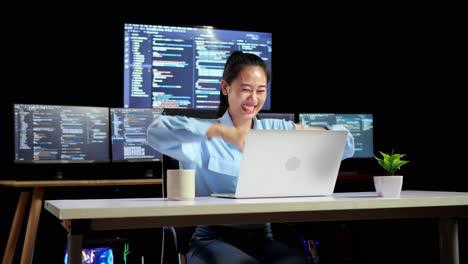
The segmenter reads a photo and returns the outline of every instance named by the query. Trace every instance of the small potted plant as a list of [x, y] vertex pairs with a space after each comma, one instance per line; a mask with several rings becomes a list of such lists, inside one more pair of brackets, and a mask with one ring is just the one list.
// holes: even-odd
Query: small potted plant
[[392, 152], [391, 154], [387, 154], [379, 150], [379, 152], [383, 158], [379, 158], [374, 155], [374, 157], [378, 162], [384, 169], [386, 173], [386, 176], [373, 176], [374, 184], [378, 195], [385, 197], [399, 197], [402, 189], [403, 176], [399, 175], [395, 175], [395, 172], [400, 169], [404, 165], [410, 161], [400, 159], [407, 155], [403, 154], [397, 154]]

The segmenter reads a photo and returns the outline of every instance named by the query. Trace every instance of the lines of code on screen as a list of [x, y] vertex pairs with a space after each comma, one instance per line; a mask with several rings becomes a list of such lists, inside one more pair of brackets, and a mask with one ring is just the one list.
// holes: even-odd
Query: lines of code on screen
[[109, 161], [109, 113], [108, 108], [100, 107], [42, 105], [14, 104], [15, 133], [15, 162], [84, 162]]
[[112, 151], [112, 160], [117, 161], [141, 161], [146, 160], [150, 161], [162, 159], [162, 154], [154, 150], [151, 146], [147, 145], [147, 128], [153, 121], [155, 119], [162, 114], [162, 109], [140, 108], [110, 108], [111, 115]]
[[[131, 24], [125, 24], [124, 43], [124, 107], [151, 108], [175, 108], [216, 109], [219, 103], [220, 85], [224, 64], [232, 50], [238, 50], [256, 54], [265, 60], [271, 71], [272, 39], [272, 33], [264, 32], [239, 31], [197, 27], [183, 27]], [[268, 97], [263, 109], [270, 110], [270, 97]], [[268, 84], [267, 90], [270, 91], [272, 85]]]

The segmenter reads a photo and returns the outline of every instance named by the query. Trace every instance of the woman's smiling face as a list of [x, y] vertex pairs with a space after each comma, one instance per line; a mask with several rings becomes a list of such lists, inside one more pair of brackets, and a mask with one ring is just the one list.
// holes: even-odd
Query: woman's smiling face
[[263, 68], [258, 66], [248, 66], [241, 70], [236, 78], [232, 81], [230, 85], [223, 85], [223, 94], [228, 96], [229, 108], [229, 112], [232, 119], [240, 120], [251, 119], [261, 110], [265, 102], [267, 95], [267, 77]]

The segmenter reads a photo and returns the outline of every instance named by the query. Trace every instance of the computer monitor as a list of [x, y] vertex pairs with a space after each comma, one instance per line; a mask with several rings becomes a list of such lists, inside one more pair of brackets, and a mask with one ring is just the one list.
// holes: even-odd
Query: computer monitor
[[[41, 166], [32, 168], [32, 166], [22, 165], [18, 168], [18, 179], [23, 177], [22, 173], [23, 169], [29, 169], [26, 174], [34, 179], [46, 179], [50, 177], [56, 179], [63, 179], [64, 168], [69, 168], [68, 164], [106, 163], [110, 162], [109, 145], [109, 109], [105, 107], [72, 106], [32, 104], [14, 104], [14, 164], [44, 164]], [[78, 171], [76, 167], [85, 167], [74, 165], [68, 172]], [[76, 177], [85, 177], [85, 173]], [[65, 175], [67, 178], [72, 175]]]
[[163, 108], [110, 108], [111, 122], [111, 138], [112, 168], [112, 177], [117, 178], [162, 178], [162, 154], [147, 144], [147, 129], [152, 122], [162, 114]]
[[163, 109], [143, 108], [110, 108], [111, 120], [111, 138], [112, 160], [113, 162], [126, 161], [132, 162], [133, 161], [141, 162], [150, 161], [161, 161], [162, 157], [161, 153], [155, 150], [147, 144], [147, 130], [149, 125], [162, 114]]
[[[217, 29], [212, 27], [178, 26], [134, 24], [124, 24], [124, 107], [145, 108], [187, 108], [216, 110], [219, 103], [220, 85], [225, 61], [233, 50], [239, 50], [258, 55], [266, 61], [270, 70], [272, 66], [272, 32], [256, 32], [250, 31]], [[270, 110], [272, 96], [268, 96], [264, 106], [264, 110]], [[267, 88], [269, 95], [271, 95], [271, 81]]]
[[311, 126], [329, 126], [337, 124], [342, 125], [348, 129], [354, 137], [355, 147], [355, 153], [353, 158], [372, 158], [374, 154], [373, 124], [373, 115], [369, 113], [349, 114], [327, 113], [299, 113], [299, 122], [306, 127]]
[[257, 118], [262, 119], [283, 119], [287, 121], [291, 121], [295, 122], [295, 114], [293, 113], [280, 113], [264, 112], [260, 112], [257, 114]]
[[84, 163], [105, 162], [109, 162], [109, 108], [101, 107], [69, 106], [53, 105], [28, 104], [14, 104], [14, 133], [15, 155], [14, 161], [17, 163]]

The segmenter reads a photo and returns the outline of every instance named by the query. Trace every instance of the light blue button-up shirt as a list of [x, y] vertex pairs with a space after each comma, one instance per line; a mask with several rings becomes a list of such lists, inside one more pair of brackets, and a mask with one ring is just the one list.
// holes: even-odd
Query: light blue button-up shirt
[[[229, 126], [234, 126], [234, 125], [227, 111], [221, 118], [215, 119], [198, 119], [179, 116], [161, 116], [157, 119], [149, 126], [147, 136], [148, 142], [153, 148], [162, 153], [178, 160], [181, 168], [186, 169], [195, 169], [196, 177], [196, 196], [208, 196], [212, 193], [234, 193], [236, 188], [242, 154], [237, 147], [225, 141], [221, 138], [216, 138], [208, 139], [206, 135], [209, 127], [214, 123], [218, 123]], [[295, 122], [276, 119], [258, 119], [254, 118], [254, 125], [253, 129], [262, 130], [290, 130], [295, 129]], [[348, 137], [347, 142], [343, 156], [343, 159], [350, 157], [354, 154], [354, 138], [348, 130]], [[336, 126], [330, 128], [334, 130], [347, 130], [343, 127]]]

